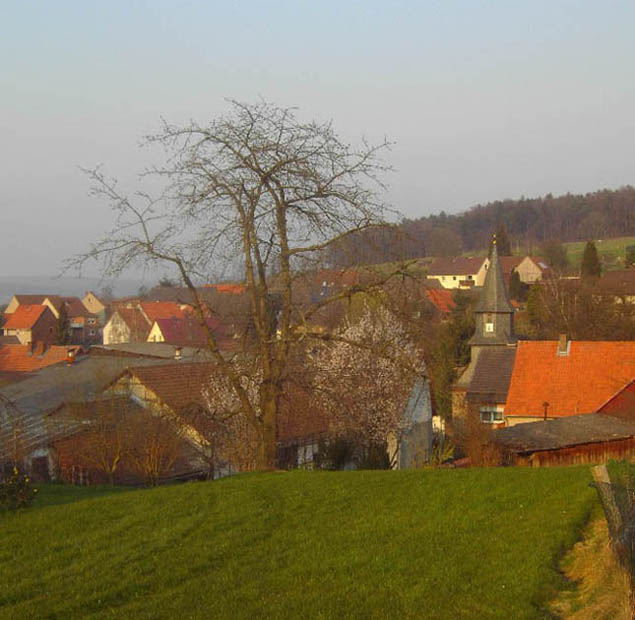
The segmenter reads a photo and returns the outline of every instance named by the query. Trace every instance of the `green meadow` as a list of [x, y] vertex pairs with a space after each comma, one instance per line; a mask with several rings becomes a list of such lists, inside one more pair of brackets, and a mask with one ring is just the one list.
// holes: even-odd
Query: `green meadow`
[[282, 472], [243, 475], [213, 482], [176, 485], [147, 490], [85, 489], [51, 485], [44, 486], [35, 505], [19, 513], [0, 513], [0, 618], [444, 618], [541, 618], [550, 599], [566, 585], [557, 565], [562, 555], [577, 539], [596, 501], [588, 468], [477, 468], [468, 470], [369, 471], [350, 472]]

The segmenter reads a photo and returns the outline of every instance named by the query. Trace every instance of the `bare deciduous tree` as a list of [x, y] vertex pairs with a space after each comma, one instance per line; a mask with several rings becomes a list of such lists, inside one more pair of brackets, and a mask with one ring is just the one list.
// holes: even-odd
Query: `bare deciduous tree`
[[[306, 325], [327, 303], [354, 293], [354, 286], [304, 307], [294, 305], [292, 292], [296, 266], [316, 259], [325, 249], [354, 233], [382, 225], [387, 209], [378, 197], [381, 186], [380, 175], [387, 169], [378, 158], [388, 143], [352, 148], [339, 139], [330, 123], [300, 122], [293, 111], [263, 102], [252, 105], [232, 101], [230, 114], [203, 125], [193, 122], [181, 127], [165, 123], [161, 132], [147, 138], [147, 144], [165, 147], [168, 162], [146, 173], [165, 181], [165, 192], [157, 199], [140, 192], [128, 198], [99, 169], [87, 170], [95, 194], [109, 201], [117, 214], [116, 227], [86, 253], [71, 260], [68, 265], [80, 266], [89, 259], [102, 259], [106, 275], [115, 275], [134, 264], [172, 264], [190, 291], [200, 325], [206, 331], [209, 350], [231, 388], [239, 410], [258, 435], [257, 467], [274, 468], [276, 452], [276, 426], [291, 344], [307, 335]], [[250, 298], [251, 321], [255, 335], [255, 344], [236, 358], [254, 357], [258, 363], [257, 389], [252, 394], [233, 358], [223, 355], [206, 322], [206, 310], [194, 284], [227, 260], [239, 261]]]

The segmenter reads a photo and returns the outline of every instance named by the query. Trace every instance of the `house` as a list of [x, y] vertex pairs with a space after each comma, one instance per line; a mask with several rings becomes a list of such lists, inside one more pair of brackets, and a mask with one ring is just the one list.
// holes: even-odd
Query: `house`
[[610, 271], [606, 272], [598, 281], [598, 288], [606, 294], [614, 296], [616, 301], [626, 303], [635, 303], [635, 267], [629, 269]]
[[[145, 408], [171, 414], [185, 421], [191, 428], [190, 434], [193, 442], [198, 445], [199, 451], [213, 458], [215, 446], [209, 444], [208, 437], [212, 436], [214, 420], [207, 412], [214, 393], [213, 385], [221, 377], [217, 364], [210, 362], [180, 362], [152, 367], [129, 367], [114, 381], [109, 389], [112, 394], [129, 394], [131, 399]], [[326, 420], [316, 415], [305, 406], [289, 406], [291, 402], [300, 404], [303, 392], [291, 390], [286, 396], [278, 422], [277, 435], [278, 455], [281, 466], [310, 466], [318, 450], [319, 438], [327, 431]], [[254, 449], [242, 448], [241, 443], [248, 442], [253, 432], [246, 426], [243, 433], [234, 427], [234, 436], [229, 438], [229, 445], [235, 447], [235, 451], [220, 456], [220, 461], [214, 463], [216, 471], [224, 474], [250, 467], [249, 461]]]
[[432, 261], [427, 270], [427, 278], [438, 280], [445, 289], [469, 289], [475, 286], [482, 286], [484, 282], [488, 264], [487, 258], [482, 257], [437, 257]]
[[111, 316], [104, 328], [103, 342], [108, 345], [112, 344], [132, 342], [143, 342], [147, 341], [156, 319], [183, 319], [191, 314], [191, 305], [169, 301], [132, 301], [130, 302], [116, 302], [112, 305], [113, 311]]
[[[526, 284], [532, 284], [541, 279], [547, 274], [549, 268], [545, 260], [539, 257], [525, 256], [501, 256], [499, 258], [507, 284], [509, 282], [512, 272], [516, 271], [519, 275], [520, 281]], [[487, 259], [487, 264], [489, 267], [489, 259]]]
[[426, 297], [437, 311], [442, 315], [446, 315], [452, 312], [452, 311], [456, 306], [453, 296], [452, 291], [444, 289], [426, 288]]
[[[23, 380], [0, 388], [0, 468], [17, 459], [25, 469], [45, 480], [54, 476], [57, 468], [55, 451], [51, 449], [52, 442], [67, 435], [68, 428], [51, 424], [50, 415], [68, 402], [88, 402], [98, 397], [103, 391], [130, 363], [130, 357], [104, 357], [83, 356], [77, 358], [73, 364], [53, 364], [33, 373]], [[165, 363], [155, 359], [135, 359], [135, 365]], [[11, 440], [17, 430], [19, 439], [17, 443]]]
[[83, 353], [79, 346], [55, 345], [47, 346], [41, 341], [31, 345], [10, 344], [0, 345], [0, 373], [31, 373], [51, 365], [72, 362]]
[[13, 314], [21, 307], [27, 305], [43, 305], [49, 308], [56, 320], [59, 318], [62, 307], [65, 311], [68, 319], [69, 338], [71, 344], [86, 345], [101, 343], [101, 322], [99, 316], [89, 311], [78, 297], [67, 297], [56, 295], [14, 295], [5, 311], [5, 316]]
[[418, 467], [429, 462], [432, 452], [434, 436], [432, 420], [432, 402], [430, 384], [424, 364], [412, 387], [403, 415], [403, 429], [399, 437], [392, 435], [388, 438], [387, 445], [389, 456], [393, 456], [393, 469], [406, 469]]
[[583, 414], [537, 422], [532, 422], [499, 429], [494, 432], [493, 441], [503, 449], [503, 463], [510, 465], [521, 465], [534, 467], [606, 463], [610, 460], [632, 460], [635, 456], [635, 421], [621, 419], [614, 416], [599, 414]]
[[134, 307], [130, 308], [124, 307], [119, 309], [114, 310], [105, 326], [103, 330], [103, 344], [108, 345], [121, 343], [140, 342], [145, 342], [148, 337], [152, 324], [145, 314], [139, 307]]
[[4, 314], [6, 315], [14, 313], [20, 305], [43, 305], [46, 298], [52, 297], [52, 295], [32, 294], [16, 294], [11, 299], [4, 310]]
[[56, 318], [53, 313], [47, 305], [37, 304], [32, 305], [20, 304], [10, 313], [5, 315], [5, 322], [2, 328], [4, 336], [15, 336], [22, 345], [30, 345], [39, 342], [50, 344], [56, 341]]
[[619, 390], [597, 409], [597, 413], [609, 415], [631, 421], [635, 421], [635, 378]]
[[82, 299], [81, 298], [82, 303], [89, 313], [95, 315], [100, 318], [99, 319], [102, 326], [106, 323], [106, 316], [107, 306], [96, 294], [91, 291], [87, 291]]
[[[207, 346], [207, 333], [194, 316], [187, 316], [183, 318], [172, 317], [170, 318], [159, 318], [155, 320], [149, 333], [147, 340], [149, 342], [162, 342], [175, 345], [203, 346]], [[222, 332], [219, 320], [209, 318], [206, 322], [210, 330], [219, 343], [223, 339], [224, 335]]]
[[508, 427], [521, 423], [597, 412], [620, 390], [630, 384], [635, 377], [635, 341], [610, 342], [602, 341], [567, 341], [565, 336], [558, 341], [523, 341], [518, 343], [514, 367], [504, 412], [505, 423]]

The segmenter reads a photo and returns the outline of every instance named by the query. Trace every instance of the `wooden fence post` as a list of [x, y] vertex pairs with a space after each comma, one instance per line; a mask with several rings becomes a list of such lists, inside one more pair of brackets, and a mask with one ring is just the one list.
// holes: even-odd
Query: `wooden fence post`
[[605, 465], [597, 465], [591, 469], [596, 486], [607, 520], [613, 544], [617, 544], [622, 528], [622, 515], [616, 502], [609, 474]]

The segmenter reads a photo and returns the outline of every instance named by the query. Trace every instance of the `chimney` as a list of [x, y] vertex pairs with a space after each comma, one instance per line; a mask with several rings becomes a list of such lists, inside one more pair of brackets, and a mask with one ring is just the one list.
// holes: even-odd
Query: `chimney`
[[178, 361], [181, 361], [182, 359], [182, 347], [178, 346], [176, 347], [175, 348], [174, 359]]
[[67, 366], [72, 366], [75, 360], [75, 350], [71, 348], [67, 348], [66, 360]]
[[557, 354], [559, 356], [567, 356], [569, 353], [569, 342], [566, 334], [560, 334], [559, 336]]

